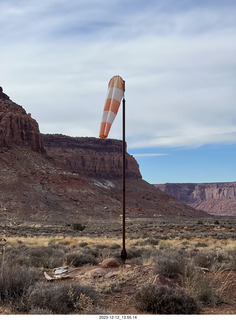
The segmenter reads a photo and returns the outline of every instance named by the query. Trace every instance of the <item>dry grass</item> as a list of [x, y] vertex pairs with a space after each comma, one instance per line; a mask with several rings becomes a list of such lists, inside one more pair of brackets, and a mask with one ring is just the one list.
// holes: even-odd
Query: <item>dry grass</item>
[[[101, 245], [110, 246], [119, 244], [118, 245], [122, 246], [122, 242], [121, 237], [83, 237], [66, 237], [62, 236], [42, 237], [6, 237], [7, 242], [9, 246], [17, 247], [23, 244], [29, 247], [42, 246], [47, 246], [51, 244], [55, 244], [60, 243], [65, 245], [69, 247], [76, 246], [80, 246], [81, 243], [87, 243], [88, 246]], [[219, 239], [207, 238], [203, 239], [196, 237], [186, 241], [182, 239], [173, 239], [161, 240], [155, 245], [151, 245], [152, 247], [164, 249], [168, 247], [176, 248], [189, 247], [196, 247], [200, 250], [220, 248], [226, 250], [236, 250], [236, 241], [233, 239]], [[142, 245], [142, 247], [150, 247], [149, 239], [148, 237], [144, 238], [134, 238], [136, 239], [126, 238], [126, 244], [127, 248], [138, 244], [146, 242], [147, 244]], [[202, 246], [198, 244], [203, 244]]]

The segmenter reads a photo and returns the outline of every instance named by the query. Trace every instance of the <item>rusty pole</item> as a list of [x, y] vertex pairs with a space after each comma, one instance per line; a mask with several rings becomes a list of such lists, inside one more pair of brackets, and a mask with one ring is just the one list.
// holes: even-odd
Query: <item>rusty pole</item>
[[[122, 182], [123, 200], [123, 245], [121, 254], [121, 258], [124, 264], [127, 257], [127, 254], [125, 246], [125, 212], [126, 208], [125, 205], [126, 187], [126, 150], [125, 131], [125, 95], [123, 98], [123, 117], [122, 115], [123, 121], [123, 142], [122, 146], [123, 162]], [[125, 92], [125, 80], [124, 83], [124, 94]]]

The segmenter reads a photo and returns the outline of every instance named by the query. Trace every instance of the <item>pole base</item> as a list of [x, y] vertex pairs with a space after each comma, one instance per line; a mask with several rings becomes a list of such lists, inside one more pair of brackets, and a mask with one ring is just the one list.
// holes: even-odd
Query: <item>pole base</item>
[[125, 261], [127, 258], [127, 253], [125, 249], [122, 249], [121, 255], [121, 259], [123, 262], [124, 264], [125, 262]]

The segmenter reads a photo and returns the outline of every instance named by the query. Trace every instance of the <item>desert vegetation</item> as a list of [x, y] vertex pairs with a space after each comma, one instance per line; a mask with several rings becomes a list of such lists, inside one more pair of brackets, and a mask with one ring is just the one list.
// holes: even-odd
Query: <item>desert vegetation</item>
[[[231, 231], [234, 227], [234, 219], [224, 220], [217, 219], [217, 223], [212, 219], [189, 221], [184, 225], [174, 220], [163, 219], [139, 218], [136, 222], [141, 221], [139, 228], [135, 221], [129, 221], [127, 229], [133, 229], [137, 232], [127, 232], [127, 248], [128, 258], [125, 265], [121, 265], [120, 256], [122, 242], [117, 230], [119, 221], [114, 223], [112, 227], [116, 231], [104, 234], [104, 229], [108, 230], [107, 224], [102, 230], [102, 224], [98, 226], [102, 231], [97, 235], [87, 233], [91, 227], [88, 223], [83, 230], [76, 230], [72, 227], [65, 226], [64, 232], [60, 232], [45, 235], [44, 228], [39, 236], [37, 227], [35, 236], [18, 235], [12, 234], [2, 235], [0, 262], [0, 311], [2, 306], [7, 307], [11, 313], [22, 314], [85, 314], [120, 313], [179, 314], [226, 313], [233, 314], [236, 306], [235, 286], [236, 264], [236, 257], [235, 234]], [[61, 266], [68, 266], [70, 278], [64, 280], [49, 282], [44, 278], [44, 270], [51, 276], [54, 269]], [[120, 262], [120, 266], [114, 269], [104, 271], [100, 268], [102, 261], [107, 258], [114, 258]], [[62, 230], [58, 226], [54, 226], [52, 230]], [[212, 233], [206, 237], [207, 230]]]

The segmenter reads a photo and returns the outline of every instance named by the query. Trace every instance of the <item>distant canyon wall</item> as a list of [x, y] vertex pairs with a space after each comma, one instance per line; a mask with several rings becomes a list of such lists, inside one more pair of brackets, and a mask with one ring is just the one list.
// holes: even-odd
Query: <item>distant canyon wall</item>
[[155, 186], [169, 195], [172, 195], [180, 201], [193, 207], [200, 210], [203, 210], [211, 214], [220, 215], [227, 215], [236, 216], [236, 182], [231, 182], [227, 183], [204, 183], [200, 184], [190, 183], [178, 183], [156, 184]]

